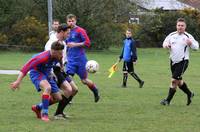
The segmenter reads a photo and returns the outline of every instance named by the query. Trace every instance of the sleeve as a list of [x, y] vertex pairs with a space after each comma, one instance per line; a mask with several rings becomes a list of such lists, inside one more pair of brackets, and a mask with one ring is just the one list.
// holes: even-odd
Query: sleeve
[[65, 42], [66, 41], [63, 41], [64, 47], [63, 52], [63, 56], [62, 61], [64, 65], [67, 61], [67, 46]]
[[45, 47], [44, 51], [45, 50], [46, 51], [51, 49], [51, 47], [52, 41], [49, 39], [46, 44]]
[[137, 53], [136, 44], [134, 40], [132, 40], [131, 46], [132, 56], [133, 57], [131, 57], [133, 62], [135, 62], [137, 59]]
[[199, 49], [199, 45], [198, 41], [196, 41], [192, 35], [189, 35], [189, 37], [192, 42], [192, 44], [190, 46], [192, 49], [197, 50]]
[[83, 29], [84, 30], [80, 30], [80, 34], [81, 40], [83, 40], [85, 46], [90, 47], [91, 43], [90, 44], [90, 40], [85, 30]]
[[38, 65], [43, 63], [47, 61], [48, 61], [48, 57], [41, 57], [35, 56], [35, 57], [31, 59], [24, 65], [20, 71], [24, 74], [24, 77], [30, 69], [33, 68], [37, 67]]
[[124, 44], [123, 42], [123, 47], [121, 53], [119, 57], [121, 60], [123, 58], [124, 48]]
[[163, 48], [167, 48], [170, 43], [170, 35], [168, 35], [163, 42]]

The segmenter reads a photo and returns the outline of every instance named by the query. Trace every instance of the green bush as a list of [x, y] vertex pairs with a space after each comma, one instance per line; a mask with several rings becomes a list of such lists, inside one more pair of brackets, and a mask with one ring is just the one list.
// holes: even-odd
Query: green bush
[[26, 47], [32, 47], [44, 49], [43, 48], [48, 39], [48, 33], [47, 26], [44, 24], [43, 24], [34, 17], [27, 17], [23, 20], [19, 21], [15, 24], [12, 26], [11, 31], [9, 35], [9, 44], [18, 45]]
[[8, 39], [7, 35], [6, 35], [2, 33], [0, 33], [0, 44], [7, 44], [8, 40]]

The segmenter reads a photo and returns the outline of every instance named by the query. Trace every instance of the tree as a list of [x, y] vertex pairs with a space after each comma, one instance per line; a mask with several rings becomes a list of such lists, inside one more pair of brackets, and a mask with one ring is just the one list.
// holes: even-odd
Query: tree
[[[67, 14], [71, 13], [75, 14], [78, 18], [78, 25], [79, 25], [87, 29], [89, 35], [91, 39], [93, 44], [93, 48], [100, 49], [108, 48], [111, 45], [122, 42], [121, 41], [122, 33], [123, 31], [119, 29], [121, 27], [116, 23], [123, 22], [128, 22], [129, 18], [129, 12], [131, 11], [135, 11], [135, 6], [132, 5], [129, 0], [57, 0], [53, 3], [54, 7], [54, 11], [53, 13], [55, 18], [59, 18], [61, 21], [65, 21], [65, 18]], [[120, 36], [118, 32], [122, 32]]]

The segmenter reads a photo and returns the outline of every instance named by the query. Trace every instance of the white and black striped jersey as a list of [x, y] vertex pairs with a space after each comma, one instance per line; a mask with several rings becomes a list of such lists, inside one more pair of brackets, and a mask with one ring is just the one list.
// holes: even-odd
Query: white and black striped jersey
[[[183, 60], [189, 60], [189, 48], [191, 48], [195, 50], [198, 50], [199, 48], [199, 44], [194, 38], [192, 35], [186, 32], [185, 32], [181, 34], [180, 34], [177, 32], [173, 32], [169, 34], [165, 39], [163, 43], [163, 47], [165, 47], [169, 45], [170, 45], [170, 59], [172, 60], [173, 64], [177, 63]], [[189, 47], [186, 42], [187, 38], [188, 40], [189, 38], [192, 43]]]

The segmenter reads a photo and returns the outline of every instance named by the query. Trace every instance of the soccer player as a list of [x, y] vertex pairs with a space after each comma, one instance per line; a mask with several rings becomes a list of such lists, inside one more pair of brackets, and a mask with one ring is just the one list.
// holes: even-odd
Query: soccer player
[[187, 96], [187, 104], [185, 105], [190, 105], [192, 101], [192, 97], [194, 96], [194, 93], [190, 91], [190, 90], [187, 85], [186, 82], [183, 81], [182, 76], [186, 70], [188, 66], [189, 62], [189, 48], [191, 48], [197, 50], [199, 49], [199, 45], [197, 41], [195, 40], [193, 36], [185, 31], [186, 29], [186, 23], [184, 19], [185, 18], [180, 18], [178, 19], [177, 20], [176, 27], [177, 31], [170, 33], [165, 39], [163, 43], [163, 48], [165, 48], [169, 49], [170, 53], [170, 64], [172, 76], [171, 81], [167, 98], [162, 100], [160, 103], [162, 104], [160, 105], [169, 105], [176, 91], [177, 87], [179, 87]]
[[[32, 110], [36, 113], [37, 117], [42, 119], [44, 121], [49, 121], [48, 114], [48, 109], [49, 105], [53, 104], [63, 99], [60, 93], [57, 85], [51, 73], [52, 67], [57, 63], [61, 61], [63, 52], [64, 46], [60, 41], [55, 41], [52, 45], [50, 50], [42, 52], [41, 53], [36, 55], [25, 64], [22, 68], [18, 76], [17, 80], [12, 83], [11, 83], [10, 87], [14, 90], [18, 88], [19, 88], [21, 82], [28, 72], [29, 70], [30, 72], [30, 78], [35, 87], [38, 92], [42, 90], [43, 90], [42, 97], [42, 103], [32, 106]], [[62, 90], [63, 90], [64, 94], [67, 98], [71, 96], [72, 94], [72, 89], [70, 85], [67, 81], [64, 81], [61, 86]]]
[[[62, 99], [63, 100], [59, 101], [57, 109], [54, 115], [54, 119], [56, 119], [65, 120], [67, 117], [64, 113], [63, 111], [65, 107], [69, 104], [72, 99], [76, 94], [78, 91], [78, 89], [73, 80], [68, 76], [66, 74], [63, 69], [65, 68], [58, 66], [54, 66], [53, 69], [54, 73], [56, 77], [58, 87], [60, 87], [62, 83], [66, 80], [69, 82], [72, 88], [72, 95], [68, 98], [62, 95]], [[49, 50], [53, 42], [58, 41], [58, 40], [62, 42], [65, 46], [64, 50], [63, 51], [63, 58], [65, 58], [66, 56], [66, 45], [64, 41], [68, 36], [70, 31], [70, 27], [65, 24], [60, 24], [58, 27], [56, 34], [55, 32], [55, 37], [51, 37], [47, 42], [45, 46], [45, 50]], [[63, 64], [65, 63], [66, 59], [65, 60], [63, 59]]]
[[100, 98], [97, 87], [96, 86], [92, 81], [88, 79], [88, 75], [85, 67], [87, 60], [87, 59], [84, 48], [89, 47], [90, 47], [90, 40], [85, 30], [82, 28], [76, 25], [77, 19], [75, 15], [71, 14], [69, 14], [68, 16], [67, 14], [66, 21], [67, 23], [71, 28], [70, 34], [67, 40], [66, 39], [67, 47], [67, 55], [68, 63], [66, 66], [66, 71], [69, 75], [73, 76], [76, 74], [78, 75], [81, 80], [83, 84], [87, 85], [89, 89], [93, 92], [94, 96], [94, 101], [97, 102], [98, 102]]
[[123, 67], [123, 82], [122, 87], [126, 87], [127, 86], [126, 83], [127, 85], [128, 74], [130, 74], [133, 78], [137, 80], [139, 84], [139, 87], [142, 88], [144, 84], [144, 81], [140, 79], [138, 75], [134, 72], [134, 66], [137, 62], [137, 58], [136, 45], [135, 41], [132, 37], [132, 33], [130, 29], [128, 29], [125, 34], [126, 38], [123, 41], [123, 48], [120, 56], [119, 57], [119, 62], [123, 59], [124, 62]]
[[52, 23], [52, 30], [49, 34], [49, 38], [51, 39], [52, 37], [52, 39], [56, 38], [56, 33], [60, 24], [59, 20], [58, 19], [54, 19]]

